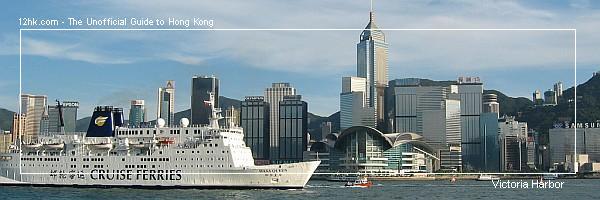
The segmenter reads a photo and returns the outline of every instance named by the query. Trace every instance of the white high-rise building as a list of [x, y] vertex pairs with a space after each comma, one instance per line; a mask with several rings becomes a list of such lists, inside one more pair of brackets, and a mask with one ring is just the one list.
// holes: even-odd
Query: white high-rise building
[[340, 94], [340, 126], [341, 130], [354, 126], [365, 126], [374, 127], [376, 126], [375, 115], [375, 108], [367, 106], [367, 94], [366, 96], [367, 84], [366, 79], [361, 77], [342, 77], [342, 91]]
[[174, 102], [175, 94], [174, 81], [170, 80], [167, 83], [166, 87], [162, 87], [158, 89], [157, 110], [157, 119], [161, 118], [164, 119], [167, 125], [174, 125], [175, 123], [174, 115], [175, 113], [175, 106]]
[[21, 113], [26, 115], [26, 119], [24, 132], [22, 138], [26, 140], [36, 139], [41, 130], [41, 124], [42, 118], [46, 109], [47, 103], [47, 96], [41, 95], [21, 94]]
[[499, 107], [498, 98], [496, 94], [490, 94], [492, 93], [488, 94], [484, 94], [483, 97], [483, 108], [482, 112], [485, 113], [496, 113], [499, 119]]
[[558, 82], [554, 84], [554, 90], [556, 94], [557, 97], [561, 97], [563, 94], [563, 86], [562, 82]]
[[291, 87], [290, 83], [273, 83], [271, 87], [265, 89], [264, 94], [264, 99], [270, 106], [269, 110], [270, 114], [269, 116], [270, 126], [270, 137], [269, 141], [271, 141], [270, 146], [270, 155], [278, 155], [279, 141], [279, 105], [281, 101], [285, 98], [283, 97], [291, 95], [296, 95], [296, 88]]

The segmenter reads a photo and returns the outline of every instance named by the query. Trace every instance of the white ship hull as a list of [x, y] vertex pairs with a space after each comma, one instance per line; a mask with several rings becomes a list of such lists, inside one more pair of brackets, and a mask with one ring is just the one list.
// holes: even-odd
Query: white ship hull
[[[60, 167], [49, 168], [33, 168], [23, 167], [20, 174], [19, 168], [0, 168], [0, 185], [58, 186], [89, 187], [123, 187], [142, 188], [146, 187], [163, 188], [277, 188], [285, 189], [290, 188], [303, 188], [306, 184], [319, 164], [318, 161], [287, 164], [258, 166], [250, 168], [219, 170], [174, 169], [170, 168], [158, 169], [123, 169], [119, 168], [87, 169], [70, 169], [60, 170]], [[19, 163], [14, 161], [13, 166]]]

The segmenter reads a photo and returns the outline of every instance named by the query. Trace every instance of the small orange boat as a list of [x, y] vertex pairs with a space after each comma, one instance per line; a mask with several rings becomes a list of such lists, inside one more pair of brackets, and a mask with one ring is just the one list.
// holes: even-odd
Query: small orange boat
[[366, 177], [358, 177], [352, 182], [347, 182], [345, 185], [345, 187], [355, 187], [366, 188], [371, 186], [374, 184], [370, 181], [368, 181]]

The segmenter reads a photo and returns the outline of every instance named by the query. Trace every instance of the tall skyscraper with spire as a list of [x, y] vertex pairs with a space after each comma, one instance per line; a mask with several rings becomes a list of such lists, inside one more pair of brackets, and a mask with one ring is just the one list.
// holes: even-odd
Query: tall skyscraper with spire
[[360, 40], [357, 46], [357, 76], [360, 77], [366, 78], [367, 83], [366, 90], [366, 101], [367, 107], [375, 108], [375, 116], [377, 120], [377, 124], [381, 124], [383, 122], [384, 104], [384, 92], [388, 82], [388, 48], [389, 44], [385, 42], [385, 34], [375, 25], [374, 13], [371, 5], [371, 9], [369, 22], [360, 35]]

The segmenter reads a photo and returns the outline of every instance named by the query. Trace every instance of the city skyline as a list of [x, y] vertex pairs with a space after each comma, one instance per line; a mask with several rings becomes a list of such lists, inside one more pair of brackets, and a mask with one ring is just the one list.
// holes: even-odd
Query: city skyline
[[[24, 33], [23, 80], [23, 93], [48, 94], [50, 99], [73, 99], [81, 102], [80, 117], [88, 116], [94, 106], [101, 104], [108, 104], [127, 108], [130, 99], [145, 99], [148, 105], [156, 105], [150, 92], [142, 92], [149, 88], [159, 87], [161, 82], [173, 79], [179, 83], [180, 92], [176, 93], [176, 112], [189, 108], [190, 74], [213, 74], [222, 79], [223, 96], [242, 100], [244, 96], [262, 94], [261, 90], [274, 82], [290, 82], [302, 93], [307, 102], [311, 103], [310, 112], [325, 116], [337, 111], [339, 100], [339, 84], [342, 75], [354, 74], [356, 60], [354, 48], [359, 31], [303, 32], [292, 33], [262, 31], [252, 36], [242, 33], [231, 32], [173, 33], [173, 36], [180, 36], [194, 45], [186, 47], [168, 38], [163, 41], [157, 40], [171, 34], [143, 33], [139, 32], [133, 33], [28, 33]], [[424, 33], [397, 31], [387, 31], [386, 35], [390, 42], [389, 79], [416, 77], [438, 80], [454, 80], [459, 76], [480, 76], [485, 84], [483, 88], [499, 90], [511, 96], [529, 97], [532, 91], [551, 87], [556, 81], [563, 81], [567, 90], [572, 84], [573, 70], [569, 64], [571, 60], [569, 50], [556, 50], [565, 47], [571, 47], [569, 33], [539, 33], [535, 32], [515, 33]], [[507, 42], [511, 44], [502, 47], [521, 47], [517, 44], [530, 39], [534, 47], [530, 51], [542, 50], [544, 41], [553, 40], [556, 45], [545, 52], [551, 55], [560, 54], [559, 58], [541, 62], [536, 54], [526, 54], [530, 59], [509, 54], [505, 51], [497, 50], [506, 58], [497, 60], [468, 62], [458, 59], [480, 49], [480, 46]], [[279, 45], [271, 44], [258, 53], [251, 53], [248, 40], [236, 40], [233, 44], [221, 41], [234, 36], [242, 36], [246, 39], [263, 42], [266, 35], [272, 35], [295, 46], [304, 41], [313, 39], [318, 36], [325, 39], [336, 38], [331, 45], [342, 50], [317, 55], [314, 50], [303, 45], [296, 52], [271, 54], [273, 50], [282, 49]], [[395, 15], [393, 11], [407, 9], [402, 7], [387, 8], [389, 2], [381, 1], [374, 5], [378, 25], [387, 28], [404, 28], [419, 27], [404, 20], [392, 22], [402, 16]], [[2, 82], [0, 107], [17, 111], [18, 81], [18, 68], [6, 67], [7, 74], [15, 74]], [[341, 11], [348, 13], [349, 19], [326, 25], [336, 28], [361, 28], [368, 21], [367, 6], [354, 5]], [[519, 11], [530, 14], [537, 20], [543, 20], [534, 11], [549, 15], [549, 22], [569, 13], [560, 13], [554, 8], [537, 8], [538, 4], [524, 3], [511, 6], [499, 3], [493, 5], [502, 8], [526, 9]], [[156, 74], [138, 79], [106, 84], [104, 79], [91, 79], [88, 74], [114, 70], [122, 71], [124, 75], [114, 75], [114, 79], [129, 78], [137, 73]], [[587, 74], [597, 70], [585, 56], [585, 31], [581, 31], [584, 43], [580, 45], [580, 62], [578, 68], [579, 82], [584, 81]], [[73, 86], [73, 92], [55, 90], [56, 86], [66, 83], [51, 76], [56, 73], [76, 73], [83, 77], [74, 77], [74, 82], [85, 82], [79, 86]], [[146, 41], [159, 41], [160, 45], [182, 51], [180, 55], [165, 55], [156, 50], [145, 50], [137, 54], [130, 50], [140, 50], [147, 45]], [[8, 59], [16, 56], [8, 50], [15, 46], [6, 32], [1, 64], [15, 65]], [[478, 38], [476, 42], [469, 42], [470, 50], [463, 47], [449, 57], [442, 57], [440, 52], [448, 52], [453, 43], [463, 42], [470, 37]], [[424, 47], [432, 44], [428, 39], [440, 43], [441, 49], [430, 54], [426, 53]], [[220, 44], [218, 49], [198, 50], [196, 44]], [[100, 38], [109, 42], [94, 49], [95, 42], [84, 41], [88, 38]], [[91, 96], [79, 97], [75, 93], [85, 93], [88, 88], [100, 88], [102, 92], [94, 92]], [[542, 66], [551, 69], [539, 77], [530, 77]], [[434, 10], [461, 3], [451, 2], [431, 5]], [[189, 39], [198, 36], [208, 36], [200, 38], [214, 38], [218, 43]], [[486, 58], [494, 52], [484, 52], [484, 54], [470, 56], [474, 60]], [[114, 53], [106, 50], [123, 45], [132, 46]], [[404, 6], [416, 6], [417, 10], [424, 11], [426, 4], [411, 3]], [[235, 28], [235, 23], [225, 23], [221, 25], [217, 28]], [[48, 47], [66, 55], [42, 51], [47, 49], [37, 47]], [[313, 66], [319, 66], [322, 73], [312, 73]], [[333, 61], [323, 61], [322, 56], [330, 56]], [[308, 24], [298, 24], [303, 28], [314, 28]], [[431, 58], [445, 62], [425, 62]], [[73, 54], [73, 49], [80, 50], [82, 54]], [[154, 113], [154, 106], [149, 106], [149, 113]], [[285, 26], [275, 24], [264, 28]], [[314, 65], [315, 60], [321, 61], [321, 65]], [[476, 3], [466, 3], [472, 6], [481, 6]], [[511, 72], [518, 67], [521, 73]], [[503, 61], [511, 58], [517, 61], [511, 62]], [[424, 27], [433, 28], [434, 22]], [[499, 27], [507, 27], [511, 24], [503, 24]], [[321, 49], [327, 45], [315, 45]], [[242, 83], [248, 88], [239, 88]], [[149, 59], [150, 54], [158, 58]], [[246, 73], [254, 76], [244, 77]], [[228, 73], [233, 70], [240, 73]], [[498, 39], [497, 43], [491, 40]]]

